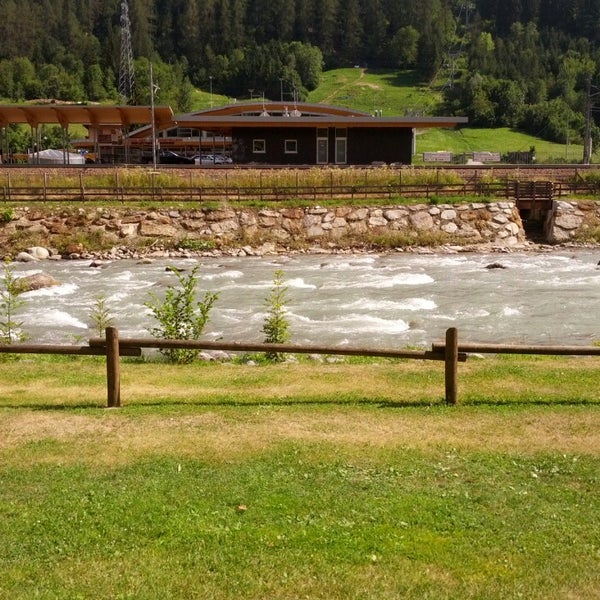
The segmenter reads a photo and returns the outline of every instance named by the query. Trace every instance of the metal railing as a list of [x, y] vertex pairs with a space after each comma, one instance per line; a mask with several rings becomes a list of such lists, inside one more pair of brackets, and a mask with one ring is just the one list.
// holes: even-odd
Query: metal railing
[[346, 200], [376, 199], [380, 200], [419, 199], [428, 202], [432, 199], [471, 197], [515, 199], [533, 199], [549, 201], [554, 197], [580, 193], [596, 193], [599, 188], [594, 184], [508, 181], [502, 182], [468, 182], [456, 184], [440, 183], [411, 184], [407, 183], [372, 184], [358, 183], [354, 184], [292, 185], [238, 185], [225, 181], [221, 185], [199, 186], [192, 181], [169, 184], [143, 185], [126, 185], [116, 182], [111, 185], [87, 185], [82, 181], [80, 185], [66, 186], [51, 185], [45, 180], [41, 185], [17, 184], [7, 181], [0, 189], [0, 200], [4, 202], [46, 202], [149, 201], [207, 202], [214, 201], [243, 202], [247, 201], [276, 202], [288, 200], [304, 200], [316, 202], [320, 200]]

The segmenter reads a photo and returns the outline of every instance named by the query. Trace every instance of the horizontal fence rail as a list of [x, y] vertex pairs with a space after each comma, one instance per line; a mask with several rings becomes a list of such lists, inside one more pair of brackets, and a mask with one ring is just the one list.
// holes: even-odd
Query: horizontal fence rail
[[[0, 353], [5, 354], [37, 354], [60, 355], [104, 356], [106, 356], [106, 347], [81, 346], [69, 345], [31, 344], [16, 344], [0, 345]], [[118, 349], [121, 356], [133, 357], [137, 357], [141, 356], [141, 348], [127, 347], [123, 346]]]
[[[499, 354], [534, 355], [541, 355], [600, 356], [600, 347], [570, 346], [551, 346], [529, 345], [510, 345], [494, 344], [472, 343], [458, 343], [458, 352], [486, 354], [484, 353]], [[438, 342], [434, 342], [431, 349], [435, 352], [444, 352], [446, 344]]]
[[226, 183], [222, 185], [208, 187], [195, 185], [182, 179], [181, 184], [133, 185], [123, 185], [117, 182], [113, 185], [88, 185], [82, 181], [79, 185], [67, 186], [53, 186], [44, 181], [42, 185], [20, 185], [7, 181], [0, 188], [0, 199], [5, 202], [36, 201], [75, 201], [79, 202], [112, 201], [122, 202], [138, 200], [196, 202], [223, 201], [240, 202], [254, 200], [273, 202], [295, 199], [316, 201], [326, 199], [350, 200], [369, 199], [393, 199], [404, 198], [429, 200], [433, 198], [448, 198], [465, 196], [513, 199], [537, 199], [541, 201], [572, 194], [596, 194], [600, 187], [591, 183], [573, 182], [521, 182], [517, 181], [487, 182], [472, 181], [458, 184], [440, 183], [417, 184], [397, 182], [386, 184], [372, 184], [366, 183], [344, 184], [333, 183], [318, 185], [267, 185], [241, 186]]
[[105, 338], [91, 338], [87, 346], [26, 344], [14, 344], [0, 345], [0, 353], [25, 354], [89, 355], [106, 356], [107, 390], [107, 407], [121, 407], [120, 374], [120, 356], [141, 356], [143, 348], [202, 350], [221, 350], [239, 352], [249, 352], [338, 355], [443, 361], [445, 369], [445, 402], [452, 406], [458, 404], [458, 363], [465, 362], [471, 353], [481, 353], [525, 355], [529, 354], [550, 355], [600, 356], [600, 346], [559, 346], [464, 343], [458, 341], [458, 329], [450, 328], [446, 331], [445, 342], [433, 342], [430, 350], [400, 350], [384, 348], [321, 346], [285, 344], [230, 342], [218, 342], [148, 338], [120, 338], [117, 328], [107, 327]]
[[[214, 342], [168, 339], [142, 338], [123, 338], [119, 340], [120, 348], [126, 349], [143, 348], [165, 349], [214, 350], [244, 352], [263, 352], [268, 353], [273, 352], [289, 354], [313, 354], [351, 356], [385, 357], [394, 358], [410, 358], [426, 360], [443, 360], [443, 351], [379, 349], [375, 349], [364, 347], [347, 347], [260, 343], [228, 342]], [[90, 338], [89, 345], [93, 348], [103, 348], [107, 341], [103, 338]]]

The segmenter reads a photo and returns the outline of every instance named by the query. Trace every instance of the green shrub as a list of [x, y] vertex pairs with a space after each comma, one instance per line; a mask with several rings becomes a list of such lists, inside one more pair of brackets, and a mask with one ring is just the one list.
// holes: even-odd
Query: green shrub
[[176, 245], [179, 248], [183, 250], [196, 251], [196, 252], [213, 250], [216, 246], [216, 242], [214, 240], [206, 239], [192, 239], [186, 238], [179, 241]]
[[3, 223], [7, 223], [11, 222], [14, 217], [14, 213], [13, 208], [9, 207], [0, 211], [0, 222]]
[[[155, 319], [159, 322], [160, 325], [149, 330], [155, 337], [163, 339], [196, 340], [200, 337], [209, 318], [210, 312], [218, 297], [217, 293], [206, 292], [202, 301], [196, 302], [195, 295], [198, 282], [197, 272], [199, 267], [195, 267], [189, 275], [185, 276], [178, 269], [171, 267], [172, 272], [177, 276], [178, 286], [169, 285], [163, 300], [151, 293], [151, 300], [145, 304], [151, 311]], [[180, 364], [190, 364], [197, 356], [200, 351], [196, 350], [166, 348], [159, 350], [170, 362]]]

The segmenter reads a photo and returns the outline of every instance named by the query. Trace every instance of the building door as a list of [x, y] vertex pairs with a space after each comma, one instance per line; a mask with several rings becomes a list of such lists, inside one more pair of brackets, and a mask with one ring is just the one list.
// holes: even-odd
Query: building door
[[335, 131], [335, 165], [345, 165], [348, 161], [348, 157], [347, 153], [348, 147], [348, 129], [337, 128]]
[[347, 137], [336, 137], [335, 144], [335, 164], [347, 164]]
[[324, 128], [318, 128], [317, 131], [317, 151], [316, 164], [327, 164], [329, 161], [329, 151], [328, 130]]

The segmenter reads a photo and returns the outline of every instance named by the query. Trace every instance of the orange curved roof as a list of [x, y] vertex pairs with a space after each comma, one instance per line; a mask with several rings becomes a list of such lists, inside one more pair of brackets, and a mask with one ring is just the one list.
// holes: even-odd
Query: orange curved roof
[[[0, 127], [6, 127], [11, 124], [29, 124], [33, 129], [42, 124], [59, 124], [66, 129], [70, 124], [80, 124], [96, 126], [107, 126], [114, 125], [125, 126], [152, 123], [152, 108], [148, 106], [133, 106], [62, 104], [46, 104], [42, 105], [0, 105]], [[168, 127], [173, 118], [172, 108], [166, 106], [153, 107], [157, 126], [161, 128]]]

